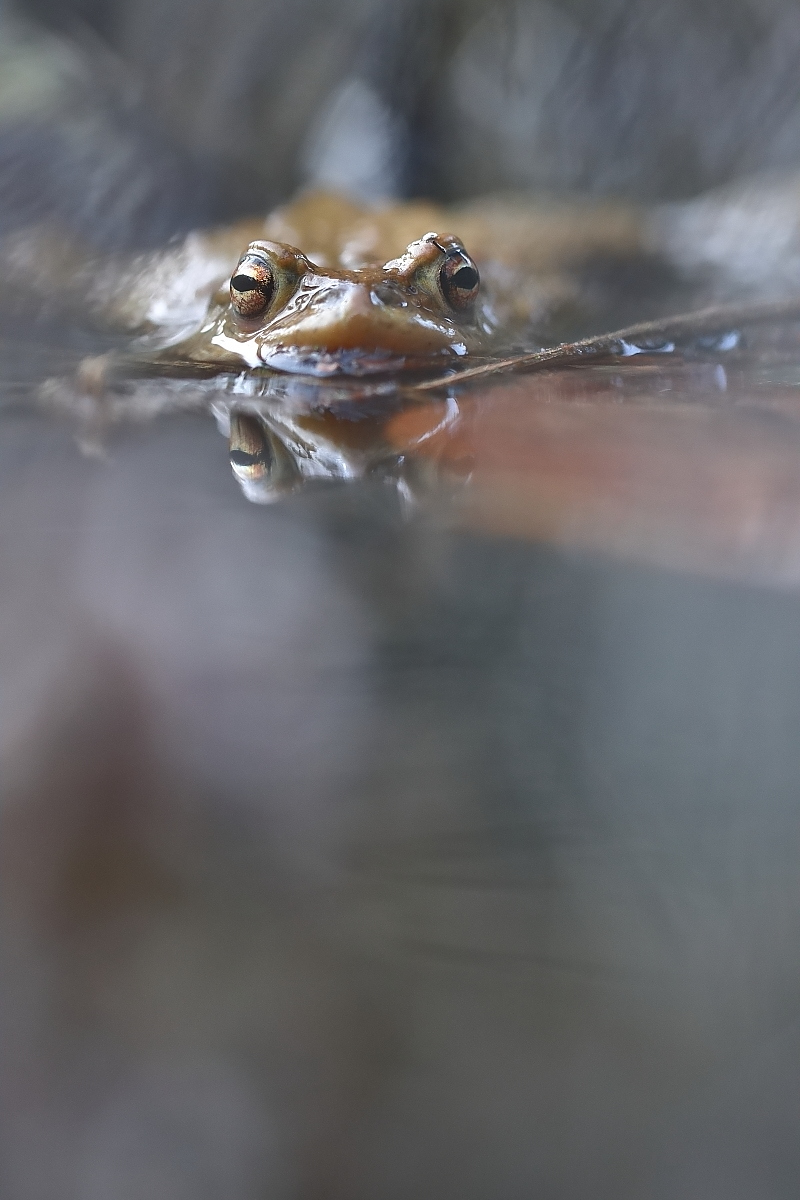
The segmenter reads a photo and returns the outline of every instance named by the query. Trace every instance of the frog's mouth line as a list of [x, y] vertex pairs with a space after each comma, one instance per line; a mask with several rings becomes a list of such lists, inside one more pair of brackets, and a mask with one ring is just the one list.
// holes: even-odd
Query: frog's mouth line
[[330, 350], [300, 347], [282, 346], [271, 349], [261, 346], [260, 357], [263, 365], [275, 370], [296, 374], [310, 375], [322, 378], [340, 375], [355, 377], [429, 368], [448, 365], [454, 357], [453, 350], [449, 348], [437, 354], [420, 356], [401, 355], [385, 349], [344, 349]]

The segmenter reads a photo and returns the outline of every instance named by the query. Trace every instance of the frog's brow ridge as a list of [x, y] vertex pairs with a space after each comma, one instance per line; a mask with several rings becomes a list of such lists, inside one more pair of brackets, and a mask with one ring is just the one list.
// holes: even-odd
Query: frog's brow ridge
[[425, 236], [422, 240], [432, 244], [444, 254], [447, 256], [460, 255], [464, 255], [466, 252], [463, 246], [458, 239], [454, 239], [453, 245], [447, 246], [443, 246], [438, 240], [438, 235], [434, 234], [430, 234]]

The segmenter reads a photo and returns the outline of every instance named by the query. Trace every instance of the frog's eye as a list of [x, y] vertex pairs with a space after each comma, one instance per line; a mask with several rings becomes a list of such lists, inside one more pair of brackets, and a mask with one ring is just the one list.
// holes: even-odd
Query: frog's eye
[[439, 280], [443, 295], [452, 307], [459, 310], [467, 308], [475, 299], [479, 291], [480, 281], [479, 273], [474, 263], [464, 251], [459, 250], [448, 254], [440, 270]]
[[262, 314], [270, 304], [275, 291], [275, 278], [272, 268], [265, 258], [249, 251], [240, 261], [230, 281], [230, 293], [232, 306], [241, 317], [253, 318]]

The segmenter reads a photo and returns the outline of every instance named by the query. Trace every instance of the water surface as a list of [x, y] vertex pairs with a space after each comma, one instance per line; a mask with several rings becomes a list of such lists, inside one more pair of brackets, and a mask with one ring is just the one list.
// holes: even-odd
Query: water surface
[[350, 1197], [792, 1197], [796, 1192], [800, 885], [800, 594], [800, 369], [788, 329], [773, 329], [739, 352], [653, 357], [503, 378], [477, 388], [317, 413], [318, 422], [350, 421], [349, 446], [381, 449], [364, 477], [312, 479], [269, 504], [250, 504], [235, 478], [210, 404], [276, 423], [288, 400], [230, 392], [178, 394], [151, 382], [149, 409], [117, 408], [98, 426], [34, 402], [29, 373], [52, 375], [52, 358], [22, 353], [0, 417], [0, 753], [2, 757], [3, 1196], [16, 1198]]

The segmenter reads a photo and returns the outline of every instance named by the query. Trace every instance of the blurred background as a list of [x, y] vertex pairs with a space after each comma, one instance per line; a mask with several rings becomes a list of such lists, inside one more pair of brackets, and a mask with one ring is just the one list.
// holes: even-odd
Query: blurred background
[[365, 197], [421, 196], [450, 200], [510, 189], [590, 193], [650, 200], [680, 199], [748, 174], [797, 168], [800, 151], [800, 85], [797, 80], [800, 16], [790, 0], [495, 0], [396, 0], [296, 0], [231, 0], [223, 5], [207, 0], [31, 0], [3, 6], [0, 112], [3, 222], [30, 221], [32, 214], [54, 213], [98, 242], [158, 241], [175, 230], [267, 210], [310, 182], [337, 185]]
[[[5, 1200], [523, 1200], [789, 1200], [800, 1187], [800, 647], [797, 362], [769, 412], [753, 417], [753, 383], [733, 442], [690, 432], [693, 495], [724, 524], [732, 496], [741, 507], [722, 556], [680, 553], [694, 510], [653, 530], [633, 515], [638, 556], [558, 544], [536, 521], [454, 517], [445, 504], [410, 513], [379, 478], [310, 489], [267, 508], [247, 504], [231, 475], [219, 433], [205, 415], [172, 416], [119, 431], [99, 456], [82, 454], [69, 421], [44, 415], [24, 389], [3, 385], [0, 427], [0, 1191]], [[800, 168], [800, 7], [786, 0], [33, 0], [0, 6], [0, 237], [46, 222], [99, 252], [155, 247], [194, 227], [267, 210], [309, 184], [339, 188], [367, 201], [422, 196], [447, 201], [506, 191], [673, 202], [758, 174], [767, 195]], [[5, 379], [53, 372], [63, 351], [48, 313], [17, 311], [2, 343]], [[482, 437], [509, 455], [518, 425], [500, 439], [489, 400]], [[669, 514], [687, 462], [680, 445], [661, 511]], [[688, 381], [680, 397], [698, 413], [711, 385]], [[703, 475], [707, 451], [725, 474]]]

